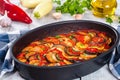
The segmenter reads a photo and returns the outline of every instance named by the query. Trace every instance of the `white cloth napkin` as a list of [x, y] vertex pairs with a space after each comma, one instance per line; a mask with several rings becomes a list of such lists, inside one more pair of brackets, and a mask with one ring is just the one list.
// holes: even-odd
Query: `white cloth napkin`
[[0, 36], [0, 79], [5, 73], [10, 72], [12, 72], [14, 69], [14, 62], [12, 58], [11, 57], [10, 52], [10, 48], [14, 41], [28, 31], [26, 30], [22, 31], [17, 31], [5, 33], [1, 33]]
[[[116, 78], [120, 79], [120, 41], [119, 44], [117, 48], [115, 48], [112, 54], [111, 60], [110, 60], [109, 64], [109, 68], [112, 73]], [[117, 30], [119, 33], [120, 34], [120, 26], [118, 26]], [[120, 36], [120, 35], [119, 35], [119, 36]]]

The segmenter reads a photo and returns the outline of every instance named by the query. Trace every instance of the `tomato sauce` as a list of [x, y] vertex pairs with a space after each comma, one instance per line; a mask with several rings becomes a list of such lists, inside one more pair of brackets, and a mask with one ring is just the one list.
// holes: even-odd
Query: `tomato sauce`
[[86, 29], [84, 30], [72, 31], [68, 33], [59, 34], [55, 36], [50, 36], [45, 38], [41, 40], [37, 40], [32, 42], [27, 46], [16, 56], [18, 60], [24, 63], [37, 66], [60, 66], [72, 64], [76, 62], [89, 60], [96, 57], [106, 51], [111, 47], [110, 45], [112, 41], [112, 39], [104, 32], [91, 29]]

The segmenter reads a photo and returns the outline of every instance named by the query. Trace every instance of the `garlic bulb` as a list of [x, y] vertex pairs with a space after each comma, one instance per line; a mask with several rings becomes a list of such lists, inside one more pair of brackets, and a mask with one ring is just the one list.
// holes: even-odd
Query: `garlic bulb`
[[58, 19], [60, 19], [62, 15], [60, 12], [57, 12], [52, 14], [53, 18]]
[[3, 27], [7, 27], [11, 26], [12, 20], [7, 16], [7, 12], [6, 10], [4, 16], [0, 17], [0, 25]]
[[75, 14], [74, 17], [77, 21], [78, 20], [82, 19], [82, 14]]

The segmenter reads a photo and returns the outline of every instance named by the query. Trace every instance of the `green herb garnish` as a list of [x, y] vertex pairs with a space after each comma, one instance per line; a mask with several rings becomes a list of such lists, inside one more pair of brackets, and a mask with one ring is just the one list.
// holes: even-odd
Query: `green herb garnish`
[[72, 39], [75, 37], [72, 35], [70, 35], [69, 38]]
[[61, 38], [61, 36], [60, 35], [56, 35], [55, 38]]
[[61, 1], [59, 0], [53, 0], [53, 2], [59, 4], [57, 5], [61, 5]]
[[84, 13], [87, 9], [91, 9], [91, 3], [90, 5], [91, 0], [66, 0], [63, 4], [58, 6], [57, 8], [56, 6], [56, 12], [60, 11], [62, 13], [70, 13], [72, 15], [76, 14], [80, 14]]
[[118, 22], [120, 23], [120, 15], [118, 18]]
[[111, 23], [109, 24], [113, 23], [113, 22], [112, 18], [108, 17], [106, 17], [106, 22]]

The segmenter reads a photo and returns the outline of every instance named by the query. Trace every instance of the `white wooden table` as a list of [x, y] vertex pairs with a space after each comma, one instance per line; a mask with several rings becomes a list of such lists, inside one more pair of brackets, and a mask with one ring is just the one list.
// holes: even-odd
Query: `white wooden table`
[[[33, 29], [37, 27], [39, 27], [43, 25], [55, 22], [62, 21], [70, 20], [74, 20], [74, 17], [73, 17], [68, 14], [65, 14], [61, 16], [63, 17], [59, 20], [56, 20], [52, 18], [52, 13], [56, 11], [53, 9], [51, 13], [44, 17], [40, 19], [37, 19], [33, 17], [32, 12], [34, 10], [27, 9], [21, 6], [19, 2], [19, 0], [9, 0], [13, 3], [17, 5], [23, 9], [24, 10], [25, 10], [28, 15], [32, 18], [33, 22], [30, 24], [26, 24], [21, 22], [17, 22], [13, 21], [11, 28], [0, 28], [0, 33], [7, 32], [13, 32], [19, 30]], [[108, 65], [103, 66], [101, 69], [100, 69], [88, 75], [81, 78], [81, 80], [117, 80], [111, 73], [109, 70]], [[26, 80], [22, 78], [21, 78], [18, 72], [16, 70], [15, 72], [9, 73], [4, 76], [3, 76], [2, 80]], [[94, 16], [93, 15], [90, 11], [87, 11], [83, 16], [82, 20], [90, 20], [99, 21], [107, 24], [109, 24], [104, 21], [106, 20], [102, 18], [98, 18]], [[118, 9], [117, 7], [116, 14], [119, 15], [120, 15], [120, 0], [117, 0], [118, 4]], [[115, 29], [119, 24], [118, 23], [118, 22], [115, 22], [111, 24]], [[78, 80], [80, 79], [76, 79], [74, 80]]]

